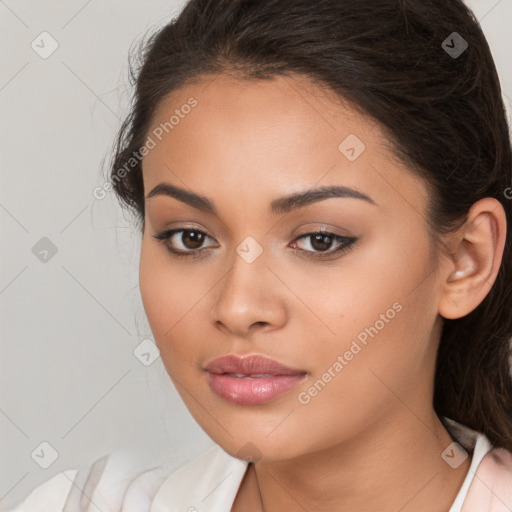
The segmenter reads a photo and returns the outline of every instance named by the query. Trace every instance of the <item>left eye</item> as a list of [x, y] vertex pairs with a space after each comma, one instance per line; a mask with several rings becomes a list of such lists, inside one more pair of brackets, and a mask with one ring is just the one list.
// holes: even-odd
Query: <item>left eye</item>
[[[314, 250], [304, 249], [299, 249], [302, 251], [314, 253], [314, 257], [324, 257], [324, 253], [327, 256], [347, 250], [356, 242], [356, 238], [338, 235], [327, 231], [318, 231], [316, 232], [307, 233], [297, 238], [292, 244], [292, 246], [296, 246], [298, 240], [304, 239], [309, 240], [308, 246]], [[332, 247], [336, 242], [335, 249], [331, 250]]]
[[[155, 239], [163, 242], [171, 253], [179, 257], [198, 257], [206, 251], [209, 247], [201, 247], [206, 239], [212, 239], [205, 233], [196, 229], [187, 229], [184, 228], [167, 230], [156, 235], [153, 235]], [[355, 238], [338, 235], [327, 231], [317, 231], [303, 234], [290, 244], [294, 248], [298, 246], [298, 241], [304, 239], [309, 239], [309, 248], [304, 249], [299, 247], [300, 252], [312, 253], [312, 257], [321, 257], [330, 255], [347, 250], [356, 242]], [[176, 248], [177, 241], [181, 244], [183, 248]], [[336, 244], [334, 250], [332, 250], [333, 244]]]

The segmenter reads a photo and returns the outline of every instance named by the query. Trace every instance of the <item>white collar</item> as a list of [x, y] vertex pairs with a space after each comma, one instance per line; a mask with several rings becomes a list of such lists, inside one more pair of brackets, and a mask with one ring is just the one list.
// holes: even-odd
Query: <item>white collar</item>
[[159, 489], [152, 502], [150, 512], [229, 512], [233, 503], [248, 465], [248, 462], [236, 458], [227, 453], [218, 445], [214, 445], [198, 457], [188, 462], [184, 466], [168, 477]]

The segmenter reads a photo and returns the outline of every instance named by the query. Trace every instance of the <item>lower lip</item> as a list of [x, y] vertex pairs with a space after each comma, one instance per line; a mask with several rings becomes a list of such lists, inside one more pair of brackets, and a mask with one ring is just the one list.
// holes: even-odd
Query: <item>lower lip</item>
[[279, 375], [268, 377], [251, 378], [247, 377], [234, 377], [227, 374], [215, 374], [208, 372], [210, 387], [216, 394], [228, 401], [240, 405], [256, 405], [269, 402], [298, 385], [305, 378], [306, 374], [284, 375]]

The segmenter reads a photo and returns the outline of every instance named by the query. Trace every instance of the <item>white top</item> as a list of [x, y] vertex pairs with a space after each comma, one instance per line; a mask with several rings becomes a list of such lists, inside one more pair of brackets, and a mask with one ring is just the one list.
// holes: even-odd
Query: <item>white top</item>
[[483, 458], [492, 448], [492, 446], [487, 437], [447, 418], [443, 418], [445, 427], [448, 429], [452, 437], [467, 450], [473, 450], [472, 458], [469, 470], [457, 495], [454, 502], [448, 512], [461, 512], [462, 506], [479, 465]]
[[[227, 454], [219, 445], [215, 445], [177, 470], [173, 470], [171, 465], [167, 464], [152, 469], [137, 467], [136, 457], [126, 452], [115, 452], [96, 461], [88, 467], [63, 471], [33, 490], [12, 512], [111, 512], [229, 512], [249, 463]], [[485, 436], [447, 418], [441, 418], [454, 439], [469, 452], [473, 451], [470, 468], [455, 500], [448, 512], [460, 512], [478, 466], [492, 446]]]

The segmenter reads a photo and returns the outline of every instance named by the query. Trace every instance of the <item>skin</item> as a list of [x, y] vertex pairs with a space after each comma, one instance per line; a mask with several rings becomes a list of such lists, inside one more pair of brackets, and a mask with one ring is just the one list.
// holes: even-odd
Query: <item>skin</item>
[[[219, 214], [205, 213], [163, 194], [147, 199], [140, 265], [140, 288], [145, 311], [166, 369], [191, 414], [210, 437], [234, 457], [251, 445], [253, 456], [233, 506], [232, 511], [348, 511], [417, 512], [448, 511], [469, 469], [470, 458], [453, 470], [439, 455], [453, 441], [432, 408], [435, 360], [443, 319], [462, 317], [478, 305], [490, 289], [500, 264], [506, 228], [504, 211], [496, 200], [486, 198], [473, 206], [467, 223], [436, 248], [426, 223], [427, 188], [424, 182], [393, 156], [390, 144], [378, 124], [323, 88], [298, 77], [282, 77], [267, 81], [243, 81], [220, 74], [173, 91], [158, 105], [148, 134], [192, 96], [199, 102], [143, 159], [143, 175], [145, 194], [163, 181], [211, 199]], [[266, 404], [251, 406], [231, 404], [211, 391], [203, 366], [214, 358], [227, 354], [263, 354], [308, 373], [301, 385]], [[343, 185], [368, 195], [375, 204], [354, 198], [329, 198], [285, 214], [271, 214], [270, 203], [276, 198], [322, 185]], [[298, 400], [350, 347], [353, 340], [396, 303], [403, 307], [307, 405]], [[206, 254], [203, 258], [175, 258], [155, 235], [169, 228], [180, 228], [204, 231]], [[333, 253], [338, 244], [333, 241], [328, 259], [314, 259], [322, 251], [305, 235], [323, 228], [335, 234], [358, 238], [347, 252]], [[355, 161], [349, 161], [337, 147], [350, 134], [355, 134], [367, 147]], [[250, 265], [236, 253], [236, 247], [250, 235], [264, 250]], [[179, 234], [166, 242], [184, 251], [196, 248]]]

